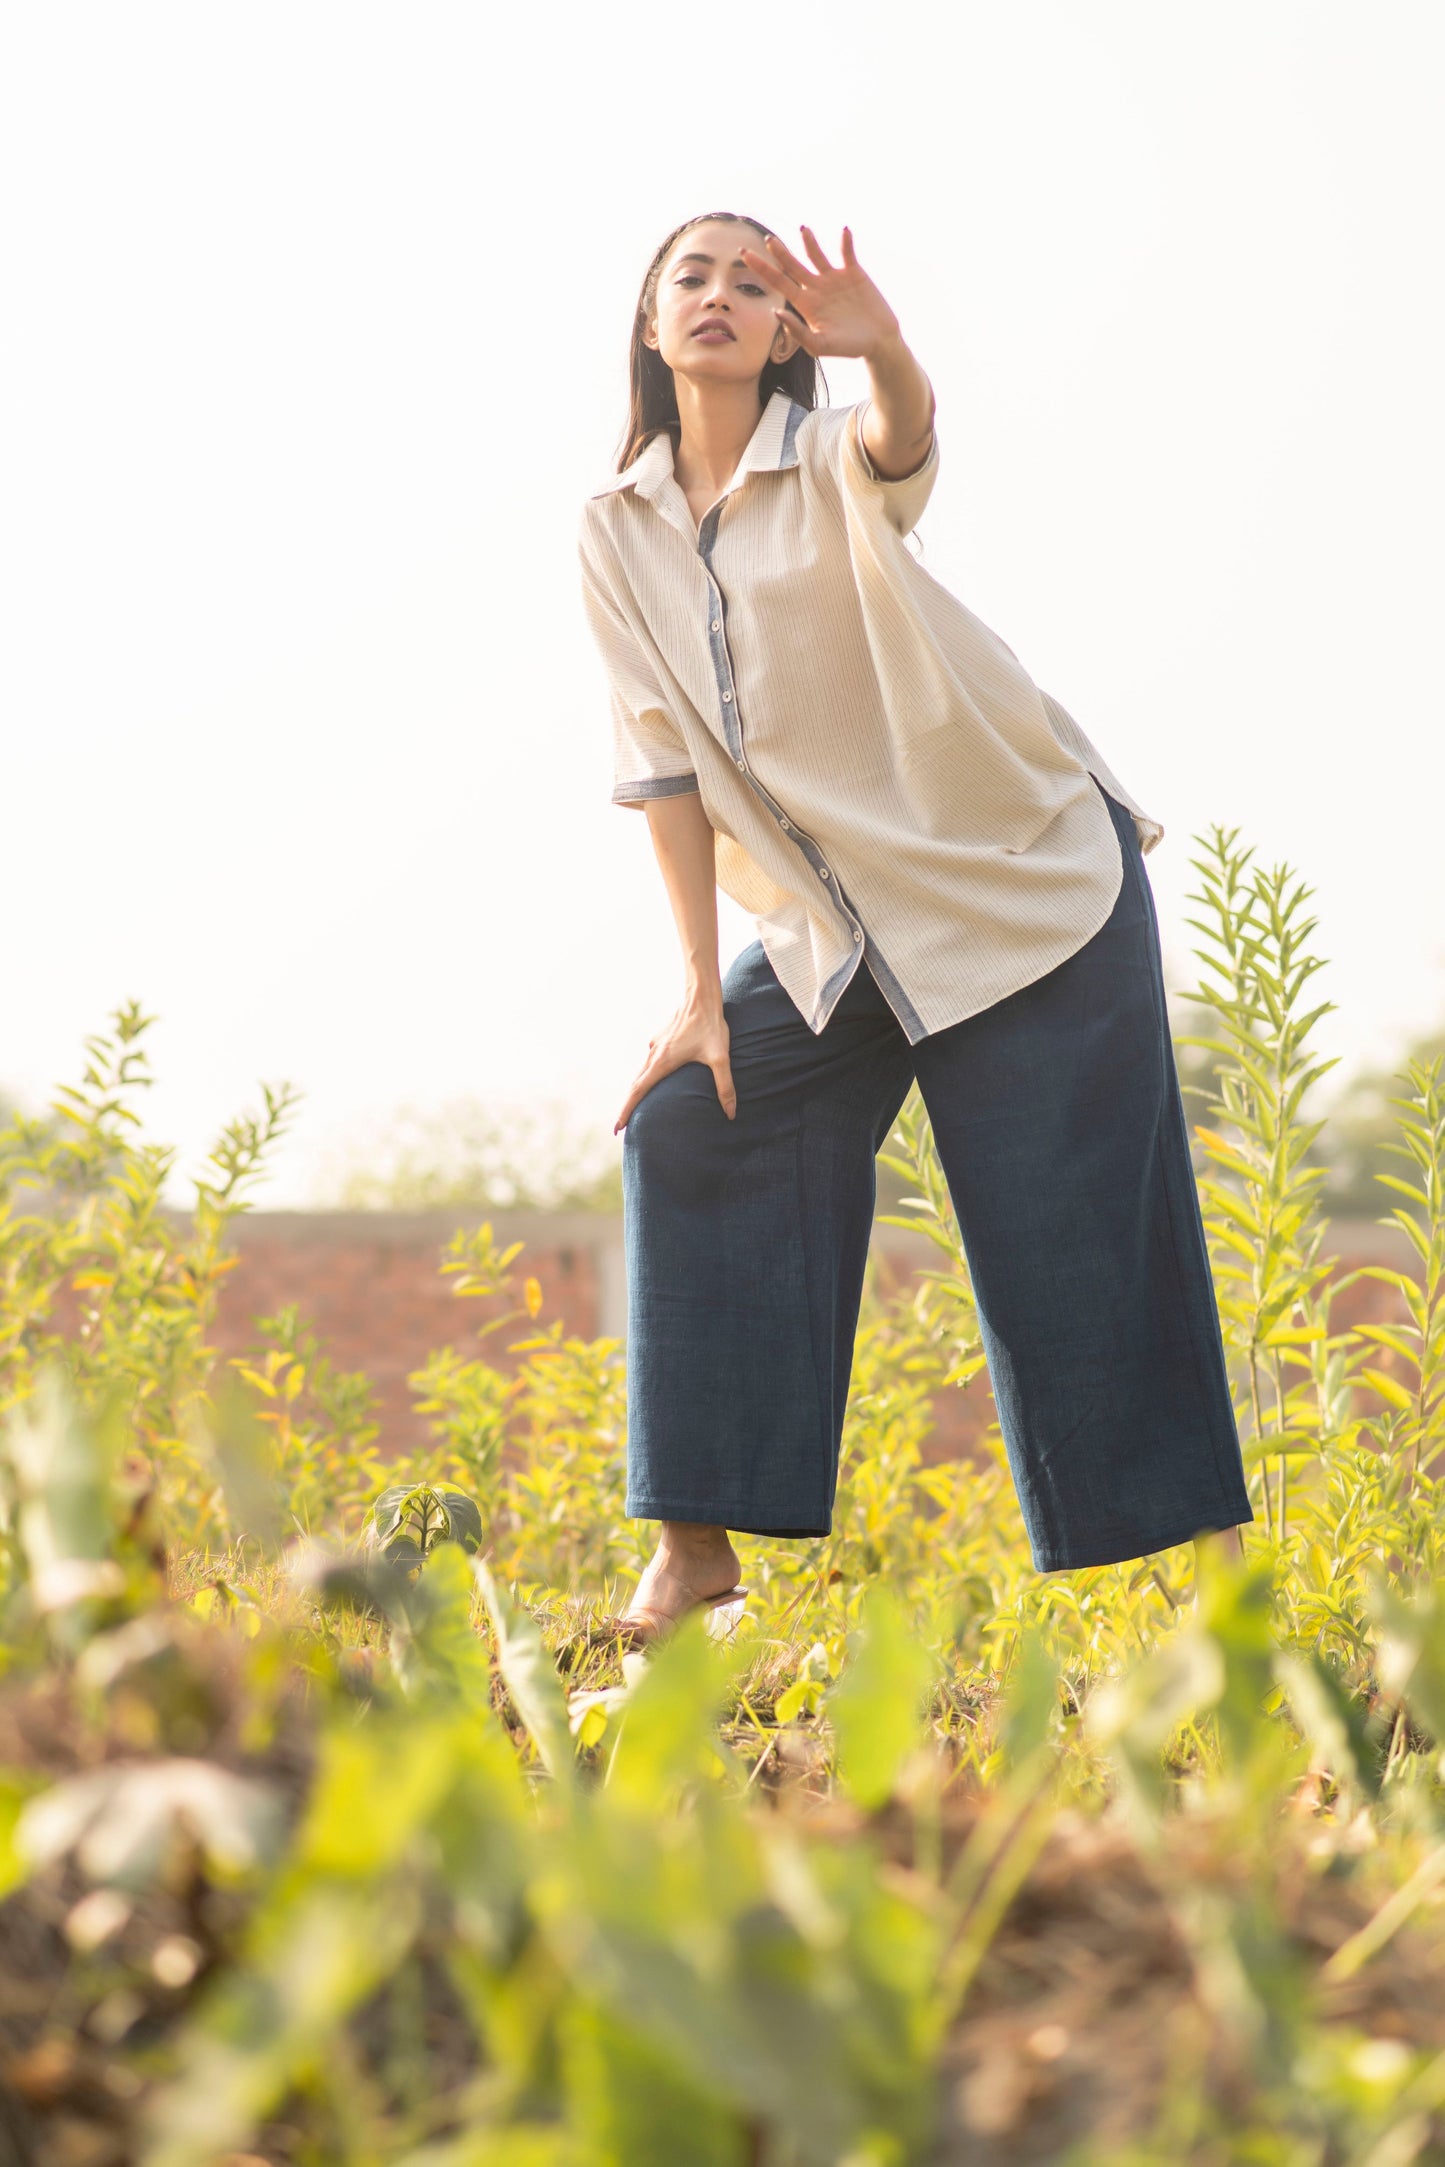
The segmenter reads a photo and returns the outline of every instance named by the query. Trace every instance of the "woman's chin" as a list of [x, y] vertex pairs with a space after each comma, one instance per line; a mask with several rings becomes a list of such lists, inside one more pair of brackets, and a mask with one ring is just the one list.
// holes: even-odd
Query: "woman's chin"
[[762, 364], [751, 364], [740, 352], [735, 344], [692, 346], [671, 361], [674, 375], [701, 382], [744, 383], [754, 381], [760, 376]]

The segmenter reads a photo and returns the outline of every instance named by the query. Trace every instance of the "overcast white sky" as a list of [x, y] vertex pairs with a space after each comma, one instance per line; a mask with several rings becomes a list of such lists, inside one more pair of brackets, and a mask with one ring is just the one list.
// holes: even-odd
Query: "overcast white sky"
[[[567, 1098], [606, 1127], [679, 987], [674, 934], [642, 814], [612, 808], [606, 697], [578, 602], [574, 540], [580, 500], [608, 468], [622, 418], [627, 334], [638, 280], [656, 240], [685, 214], [725, 206], [833, 240], [845, 219], [937, 387], [942, 472], [922, 530], [928, 563], [1070, 709], [1169, 833], [1149, 861], [1175, 983], [1186, 979], [1190, 833], [1221, 820], [1317, 883], [1335, 1052], [1373, 1061], [1445, 1015], [1442, 705], [1441, 112], [1445, 9], [1419, 4], [1010, 4], [555, 8], [330, 4], [12, 5], [0, 12], [0, 264], [7, 319], [0, 474], [5, 976], [0, 1088], [38, 1107], [120, 999], [158, 1013], [150, 1121], [193, 1171], [220, 1123], [283, 1077], [307, 1098], [260, 1203], [304, 1203], [337, 1142], [400, 1103]], [[725, 957], [754, 937], [750, 920], [724, 906]], [[829, 372], [835, 400], [861, 388], [843, 365]]]

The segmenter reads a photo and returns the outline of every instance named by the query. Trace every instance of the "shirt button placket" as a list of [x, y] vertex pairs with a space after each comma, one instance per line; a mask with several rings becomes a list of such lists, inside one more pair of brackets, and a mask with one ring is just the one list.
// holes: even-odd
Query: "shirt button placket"
[[[742, 747], [740, 727], [737, 722], [734, 690], [731, 680], [731, 666], [723, 631], [723, 611], [721, 594], [711, 570], [710, 549], [714, 529], [709, 532], [703, 553], [708, 572], [710, 610], [708, 624], [710, 647], [723, 710], [724, 739], [730, 742], [737, 769], [746, 775], [748, 771]], [[729, 741], [727, 709], [733, 709], [735, 736]]]
[[[746, 776], [751, 786], [770, 804], [766, 793], [762, 792], [749, 771], [743, 752], [740, 726], [737, 722], [730, 659], [722, 632], [722, 604], [720, 591], [711, 575], [710, 561], [708, 566], [711, 610], [708, 625], [710, 646], [724, 714], [724, 735], [727, 735], [727, 709], [734, 709], [734, 722], [737, 729], [735, 759], [736, 768]], [[820, 880], [827, 885], [831, 879], [830, 868], [819, 859], [816, 849], [793, 826], [787, 817], [771, 805], [782, 832], [793, 835], [807, 852]], [[853, 943], [860, 946], [864, 935], [856, 925], [852, 930]], [[708, 562], [710, 551], [704, 548], [704, 561]], [[842, 898], [837, 897], [839, 908], [844, 909]]]

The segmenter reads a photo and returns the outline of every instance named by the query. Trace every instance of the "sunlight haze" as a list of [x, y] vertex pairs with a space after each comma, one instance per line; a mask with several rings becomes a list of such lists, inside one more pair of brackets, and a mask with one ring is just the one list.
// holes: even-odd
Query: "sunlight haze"
[[[1173, 985], [1188, 983], [1190, 834], [1221, 821], [1316, 885], [1330, 1052], [1373, 1065], [1445, 1018], [1441, 691], [1441, 11], [1436, 7], [1072, 5], [565, 10], [345, 7], [8, 7], [0, 37], [7, 391], [0, 467], [7, 995], [0, 1092], [38, 1110], [124, 998], [159, 1015], [147, 1125], [193, 1173], [220, 1124], [283, 1078], [306, 1096], [258, 1204], [304, 1204], [340, 1138], [402, 1104], [562, 1098], [606, 1128], [681, 988], [675, 936], [642, 813], [612, 807], [607, 693], [580, 608], [575, 541], [581, 500], [609, 471], [623, 419], [630, 312], [652, 247], [684, 215], [727, 207], [835, 245], [845, 220], [937, 390], [941, 475], [921, 529], [925, 564], [1013, 647], [1167, 831], [1149, 860]], [[751, 920], [721, 901], [725, 959], [755, 937]], [[825, 364], [835, 402], [862, 391], [858, 364]]]

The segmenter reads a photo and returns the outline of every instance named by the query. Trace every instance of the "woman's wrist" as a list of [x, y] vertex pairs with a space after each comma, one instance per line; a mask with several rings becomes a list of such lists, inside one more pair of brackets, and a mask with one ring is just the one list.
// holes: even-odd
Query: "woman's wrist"
[[685, 980], [683, 1005], [687, 1010], [710, 1019], [722, 1013], [723, 1003], [720, 972], [715, 969], [710, 972], [700, 969], [688, 971]]
[[879, 335], [860, 356], [869, 370], [896, 368], [901, 360], [912, 359], [896, 318], [889, 329], [882, 330]]

